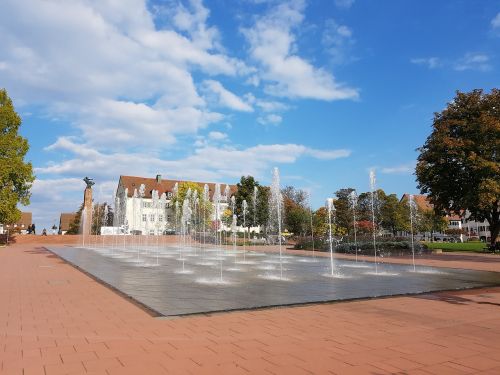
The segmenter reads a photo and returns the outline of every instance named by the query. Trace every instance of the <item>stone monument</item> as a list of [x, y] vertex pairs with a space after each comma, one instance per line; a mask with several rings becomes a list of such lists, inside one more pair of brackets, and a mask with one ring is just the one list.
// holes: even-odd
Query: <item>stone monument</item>
[[93, 205], [92, 204], [93, 199], [92, 196], [92, 187], [95, 183], [92, 178], [86, 177], [82, 180], [86, 183], [86, 187], [84, 193], [84, 204], [82, 212], [81, 223], [81, 235], [87, 235], [91, 234]]

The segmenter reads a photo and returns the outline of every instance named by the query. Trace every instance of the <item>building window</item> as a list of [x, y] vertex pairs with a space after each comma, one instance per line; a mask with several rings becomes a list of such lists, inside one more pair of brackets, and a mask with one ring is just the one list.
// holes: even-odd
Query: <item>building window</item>
[[147, 216], [148, 215], [144, 214], [142, 216], [142, 221], [145, 222], [147, 221]]
[[171, 198], [173, 194], [171, 193], [173, 192], [167, 192], [167, 197], [170, 198]]
[[163, 215], [161, 214], [159, 214], [158, 219], [159, 222], [163, 222]]
[[154, 214], [150, 214], [150, 221], [153, 222], [155, 221], [155, 215]]

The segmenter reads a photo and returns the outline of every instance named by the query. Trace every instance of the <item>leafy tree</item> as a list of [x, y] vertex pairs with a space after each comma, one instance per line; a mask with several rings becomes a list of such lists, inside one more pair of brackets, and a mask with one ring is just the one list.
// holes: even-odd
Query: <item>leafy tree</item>
[[221, 222], [227, 227], [231, 227], [233, 215], [231, 209], [227, 208], [222, 212], [221, 217]]
[[398, 231], [410, 231], [409, 208], [407, 201], [400, 201], [395, 194], [386, 195], [382, 190], [379, 190], [379, 198], [381, 202], [380, 207], [380, 214], [381, 224], [383, 228], [389, 230], [394, 235], [396, 235]]
[[455, 213], [463, 215], [466, 209], [470, 212], [472, 218], [476, 220], [487, 220], [490, 226], [491, 236], [491, 245], [495, 243], [500, 231], [500, 89], [493, 89], [488, 95], [481, 90], [474, 90], [468, 93], [457, 92], [455, 97], [442, 112], [435, 113], [432, 133], [421, 148], [416, 169], [416, 174], [421, 192], [427, 194], [431, 202], [438, 211]]
[[369, 192], [364, 192], [360, 194], [359, 194], [358, 198], [357, 213], [357, 219], [360, 221], [366, 220], [367, 221], [371, 221], [372, 219], [371, 200], [371, 193]]
[[71, 223], [69, 224], [69, 228], [66, 234], [72, 234], [74, 235], [79, 234], [81, 218], [84, 206], [83, 202], [80, 207], [76, 213], [75, 217]]
[[[246, 224], [249, 229], [253, 225], [254, 215], [254, 191], [255, 187], [259, 188], [260, 187], [259, 183], [255, 180], [253, 176], [242, 176], [239, 183], [236, 184], [238, 189], [235, 195], [236, 208], [237, 222], [238, 225], [243, 225], [243, 202], [245, 199], [247, 203]], [[259, 199], [259, 194], [257, 197], [257, 202]], [[255, 215], [255, 219], [257, 220], [257, 215]]]
[[270, 191], [269, 187], [263, 186], [258, 186], [257, 212], [256, 213], [257, 224], [263, 228], [267, 228], [269, 220], [269, 201]]
[[[95, 204], [93, 208], [92, 221], [91, 234], [100, 234], [101, 226], [112, 226], [113, 222], [113, 210], [111, 206], [105, 202], [101, 204]], [[106, 206], [107, 208], [107, 216], [106, 213]]]
[[304, 190], [296, 189], [290, 185], [282, 189], [284, 209], [284, 226], [290, 232], [296, 234], [304, 235], [310, 225], [310, 215], [307, 198], [307, 194]]
[[325, 207], [321, 207], [313, 213], [313, 223], [314, 233], [316, 237], [322, 237], [328, 234], [328, 213], [326, 208]]
[[335, 192], [336, 199], [334, 203], [336, 211], [336, 225], [340, 227], [345, 229], [346, 232], [350, 234], [355, 232], [354, 231], [353, 214], [349, 199], [349, 195], [355, 190], [351, 188], [344, 188]]
[[420, 215], [419, 230], [422, 232], [430, 232], [431, 236], [431, 242], [433, 239], [433, 233], [438, 232], [444, 232], [448, 225], [447, 220], [442, 215], [438, 214], [433, 210], [421, 210]]
[[[196, 216], [194, 211], [195, 203], [193, 199], [190, 199], [190, 206], [192, 210], [193, 214], [192, 218], [192, 222], [196, 224], [200, 224], [201, 228], [206, 228], [208, 223], [206, 222], [209, 217], [213, 211], [213, 206], [211, 202], [203, 200], [203, 187], [197, 183], [188, 181], [179, 183], [178, 188], [177, 194], [173, 196], [171, 202], [171, 206], [174, 210], [174, 215], [177, 215], [178, 220], [180, 220], [180, 216], [182, 212], [182, 207], [188, 191], [189, 189], [193, 195], [196, 190], [196, 194], [199, 200], [199, 204], [198, 208], [205, 214]], [[175, 209], [177, 201], [178, 203], [178, 208], [177, 213]]]
[[[329, 235], [329, 225], [328, 212], [327, 208], [323, 206], [314, 212], [313, 219], [313, 224], [315, 235], [315, 237], [325, 237]], [[336, 224], [336, 214], [332, 212], [332, 236], [343, 236], [348, 233], [345, 228], [341, 227]]]
[[30, 189], [34, 180], [32, 164], [24, 161], [25, 156], [29, 148], [28, 141], [17, 133], [21, 125], [21, 119], [15, 110], [12, 102], [5, 89], [1, 89], [0, 92], [0, 223], [10, 224], [19, 220], [21, 216], [21, 212], [17, 207], [18, 203], [28, 205], [30, 201]]
[[359, 234], [369, 234], [373, 233], [373, 224], [371, 220], [361, 220], [357, 222], [357, 229], [358, 227]]

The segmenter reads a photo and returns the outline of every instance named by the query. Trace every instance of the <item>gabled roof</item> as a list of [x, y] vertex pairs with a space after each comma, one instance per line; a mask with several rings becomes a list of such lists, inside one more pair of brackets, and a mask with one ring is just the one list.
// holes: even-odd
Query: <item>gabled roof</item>
[[[418, 208], [424, 211], [432, 210], [435, 208], [434, 207], [430, 202], [427, 196], [419, 194], [415, 194], [414, 196], [414, 200]], [[452, 213], [445, 215], [446, 220], [460, 220], [462, 216]], [[406, 193], [402, 196], [401, 201], [405, 200], [408, 201], [409, 199], [409, 195], [411, 194], [406, 194]]]
[[62, 231], [68, 231], [71, 223], [73, 222], [77, 214], [75, 213], [61, 213], [60, 218], [59, 229]]
[[30, 212], [21, 212], [21, 216], [19, 220], [16, 222], [10, 225], [6, 225], [6, 227], [21, 228], [26, 228], [30, 225], [32, 224], [32, 213]]
[[[434, 208], [433, 206], [428, 199], [427, 196], [419, 194], [414, 194], [413, 197], [416, 204], [419, 209], [426, 211], [433, 210]], [[410, 194], [405, 193], [402, 197], [401, 201], [405, 200], [408, 201], [409, 199]]]
[[[211, 199], [215, 189], [215, 183], [210, 183], [190, 181], [176, 180], [160, 179], [159, 181], [155, 178], [150, 178], [134, 176], [127, 176], [121, 175], [119, 182], [124, 188], [128, 189], [127, 197], [132, 197], [135, 189], [139, 190], [141, 184], [145, 184], [145, 193], [144, 198], [152, 198], [152, 190], [157, 190], [160, 196], [164, 193], [172, 192], [176, 183], [180, 184], [183, 182], [190, 182], [198, 184], [203, 190], [205, 183], [209, 188], [209, 195]], [[237, 191], [237, 185], [229, 185], [230, 191], [230, 195], [234, 195]], [[224, 194], [226, 184], [221, 184], [221, 194]]]

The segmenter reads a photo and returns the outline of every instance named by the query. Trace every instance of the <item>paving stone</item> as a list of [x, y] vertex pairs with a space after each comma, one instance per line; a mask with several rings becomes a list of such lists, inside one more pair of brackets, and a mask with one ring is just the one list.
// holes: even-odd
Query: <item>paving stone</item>
[[[437, 293], [415, 297], [402, 297], [353, 302], [242, 312], [168, 320], [153, 318], [141, 308], [46, 252], [31, 245], [15, 245], [0, 250], [0, 279], [9, 281], [0, 284], [0, 374], [85, 374], [89, 375], [164, 374], [358, 374], [500, 374], [500, 318], [498, 311], [500, 288], [493, 287], [476, 290]], [[471, 261], [466, 259], [452, 261], [455, 267], [500, 270], [499, 264], [490, 262], [490, 257], [478, 257]], [[450, 262], [431, 259], [423, 261], [443, 266]]]

